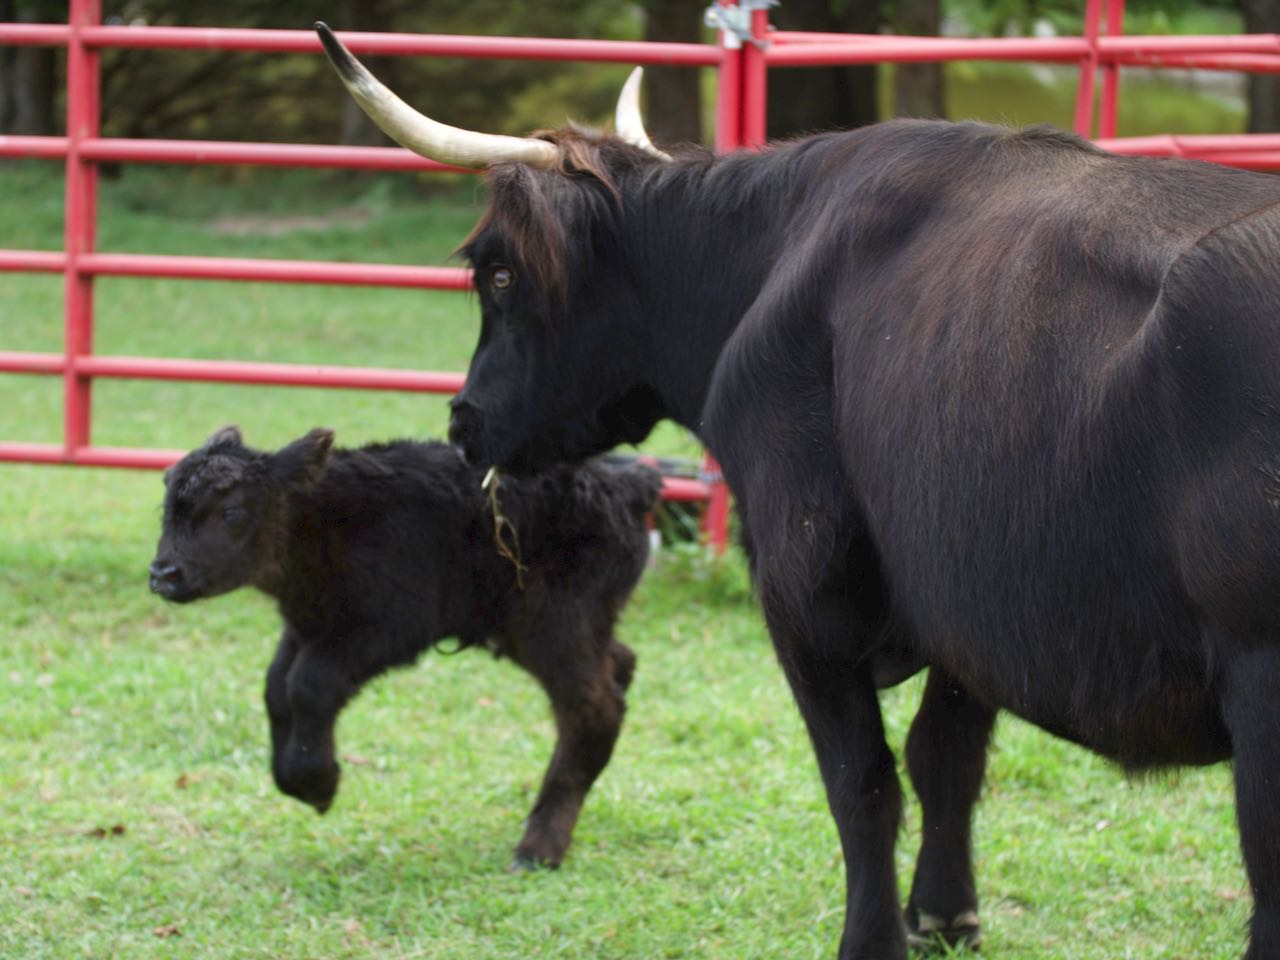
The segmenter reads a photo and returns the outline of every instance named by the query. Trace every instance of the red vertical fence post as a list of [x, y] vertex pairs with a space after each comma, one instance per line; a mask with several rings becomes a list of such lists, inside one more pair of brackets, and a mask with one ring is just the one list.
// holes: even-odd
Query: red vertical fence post
[[[717, 96], [714, 147], [717, 152], [726, 152], [738, 148], [742, 142], [742, 118], [741, 95], [742, 55], [740, 39], [734, 34], [721, 26], [718, 39], [720, 59], [717, 69]], [[718, 6], [727, 13], [735, 7], [736, 0], [718, 0]], [[714, 25], [719, 22], [709, 18], [715, 11], [708, 12], [708, 25]]]
[[1098, 63], [1098, 43], [1101, 15], [1102, 0], [1086, 0], [1084, 30], [1084, 38], [1088, 46], [1088, 51], [1081, 60], [1074, 123], [1075, 132], [1086, 138], [1092, 137], [1096, 75]]
[[[728, 27], [723, 19], [708, 22], [720, 26], [718, 41], [721, 55], [717, 71], [717, 96], [715, 150], [720, 154], [737, 149], [744, 144], [744, 44], [741, 37]], [[729, 493], [718, 464], [710, 454], [705, 454], [700, 477], [708, 484], [709, 493], [702, 520], [703, 539], [719, 554], [725, 553], [729, 539]], [[736, 0], [717, 0], [723, 16], [733, 16], [737, 9]]]
[[99, 136], [99, 53], [85, 44], [83, 30], [101, 23], [101, 0], [71, 0], [69, 21], [70, 33], [67, 49], [67, 85], [66, 126], [67, 142], [64, 225], [65, 245], [64, 302], [64, 455], [71, 460], [77, 450], [89, 444], [91, 421], [91, 378], [78, 370], [79, 359], [92, 353], [93, 336], [93, 277], [81, 269], [80, 258], [93, 253], [96, 233], [97, 164], [81, 155], [82, 141]]
[[750, 25], [750, 36], [742, 45], [742, 145], [749, 148], [761, 147], [766, 141], [767, 98], [767, 67], [764, 50], [769, 30], [768, 13], [766, 8], [752, 6]]
[[[1116, 134], [1118, 105], [1119, 64], [1112, 60], [1103, 65], [1103, 78], [1099, 122], [1099, 138], [1113, 138]], [[1115, 37], [1123, 34], [1124, 10], [1124, 0], [1105, 0], [1105, 19], [1107, 36]]]

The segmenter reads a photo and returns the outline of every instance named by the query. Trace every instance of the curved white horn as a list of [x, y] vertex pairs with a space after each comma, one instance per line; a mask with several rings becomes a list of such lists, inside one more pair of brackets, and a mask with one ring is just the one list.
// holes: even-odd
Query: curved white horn
[[643, 68], [637, 66], [629, 76], [620, 93], [615, 112], [615, 129], [619, 138], [664, 161], [671, 161], [671, 157], [653, 145], [645, 130], [640, 108], [640, 92]]
[[477, 168], [504, 162], [517, 162], [543, 168], [555, 166], [559, 152], [551, 143], [541, 140], [480, 133], [457, 128], [432, 120], [409, 106], [374, 77], [341, 43], [326, 24], [317, 21], [315, 28], [330, 60], [345, 86], [363, 110], [388, 136], [419, 155], [450, 165]]

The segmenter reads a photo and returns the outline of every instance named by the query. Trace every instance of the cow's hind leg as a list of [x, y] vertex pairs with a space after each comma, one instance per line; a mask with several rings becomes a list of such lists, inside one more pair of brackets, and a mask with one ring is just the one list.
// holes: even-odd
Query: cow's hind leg
[[515, 851], [513, 869], [560, 865], [569, 844], [586, 795], [610, 759], [625, 714], [625, 693], [634, 672], [635, 655], [629, 648], [613, 639], [599, 655], [592, 654], [599, 641], [582, 630], [545, 634], [526, 648], [520, 662], [540, 681], [549, 696], [557, 728], [557, 743], [537, 798], [527, 821], [524, 834]]
[[963, 687], [937, 667], [931, 669], [926, 688], [906, 744], [907, 767], [923, 809], [922, 840], [906, 914], [911, 946], [921, 949], [956, 946], [977, 947], [979, 943], [978, 906], [971, 856], [971, 819], [980, 791], [985, 768], [987, 748], [996, 713], [970, 695]]
[[1272, 960], [1280, 956], [1280, 806], [1276, 800], [1276, 786], [1280, 781], [1280, 741], [1276, 734], [1280, 727], [1280, 650], [1259, 646], [1233, 651], [1223, 671], [1222, 697], [1223, 717], [1232, 738], [1237, 811], [1243, 855], [1254, 898], [1254, 912], [1246, 960]]
[[815, 594], [806, 614], [798, 617], [777, 610], [766, 600], [765, 611], [779, 656], [812, 741], [844, 853], [847, 888], [846, 918], [839, 955], [842, 960], [900, 960], [906, 956], [905, 932], [898, 898], [894, 862], [894, 845], [901, 812], [901, 796], [894, 756], [886, 743], [871, 662], [860, 654], [859, 640], [866, 632], [841, 589], [826, 589]]

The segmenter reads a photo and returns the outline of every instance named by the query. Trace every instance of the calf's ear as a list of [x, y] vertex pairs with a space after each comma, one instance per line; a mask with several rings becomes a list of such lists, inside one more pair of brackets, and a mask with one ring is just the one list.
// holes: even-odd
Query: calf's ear
[[285, 486], [308, 486], [318, 481], [325, 471], [334, 438], [333, 430], [324, 428], [316, 428], [278, 451], [269, 458], [271, 473]]
[[222, 445], [243, 445], [243, 436], [237, 425], [227, 425], [218, 430], [207, 439], [204, 447], [209, 448]]

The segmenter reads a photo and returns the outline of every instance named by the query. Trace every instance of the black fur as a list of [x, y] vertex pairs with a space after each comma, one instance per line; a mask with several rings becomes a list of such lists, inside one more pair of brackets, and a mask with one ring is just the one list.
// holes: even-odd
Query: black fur
[[[1256, 901], [1249, 960], [1280, 956], [1280, 809], [1266, 792], [1280, 770], [1280, 315], [1280, 179], [1197, 163], [1109, 156], [1067, 133], [926, 121], [900, 121], [729, 156], [641, 162], [626, 146], [606, 140], [596, 149], [609, 183], [547, 171], [493, 172], [492, 206], [537, 192], [561, 222], [539, 233], [567, 238], [568, 295], [556, 301], [534, 289], [511, 218], [489, 214], [468, 245], [484, 313], [481, 338], [450, 431], [473, 461], [529, 469], [640, 437], [662, 416], [696, 429], [720, 461], [736, 497], [766, 619], [812, 739], [844, 846], [848, 897], [841, 958], [902, 958], [908, 933], [970, 940], [977, 922], [968, 832], [995, 710], [1005, 709], [1132, 768], [1234, 760], [1243, 850]], [[927, 665], [932, 675], [907, 747], [908, 768], [923, 802], [926, 834], [905, 914], [899, 906], [892, 858], [900, 794], [874, 691]], [[487, 284], [496, 263], [523, 279], [500, 291]]]
[[480, 475], [445, 444], [403, 442], [331, 451], [332, 432], [317, 429], [274, 454], [246, 448], [237, 429], [227, 427], [166, 472], [165, 522], [151, 573], [152, 589], [171, 601], [185, 602], [252, 585], [276, 599], [285, 625], [279, 648], [267, 675], [266, 704], [272, 733], [272, 771], [279, 788], [324, 812], [335, 797], [339, 773], [332, 733], [337, 714], [364, 683], [391, 667], [407, 664], [445, 638], [456, 637], [464, 646], [483, 645], [531, 673], [549, 694], [559, 732], [556, 750], [516, 854], [517, 862], [557, 865], [563, 857], [585, 795], [608, 761], [620, 728], [635, 661], [633, 652], [614, 638], [613, 627], [646, 562], [648, 541], [645, 519], [660, 492], [660, 477], [647, 467], [594, 464], [556, 468], [526, 479], [500, 477], [496, 491], [507, 554], [496, 545], [494, 510]]

